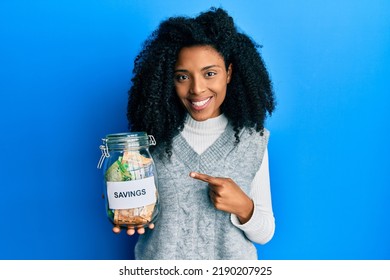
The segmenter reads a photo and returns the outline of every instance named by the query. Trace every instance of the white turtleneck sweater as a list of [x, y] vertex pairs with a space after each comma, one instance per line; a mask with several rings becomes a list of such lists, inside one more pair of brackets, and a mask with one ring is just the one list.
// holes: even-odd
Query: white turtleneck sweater
[[[241, 224], [238, 219], [233, 213], [231, 216], [231, 220], [233, 224], [244, 232], [248, 239], [256, 243], [263, 244], [267, 243], [273, 236], [275, 228], [275, 224], [272, 206], [270, 187], [269, 169], [268, 162], [268, 151], [266, 148], [260, 168], [256, 174], [250, 189], [250, 196], [254, 203], [254, 210], [251, 218], [246, 224]], [[191, 147], [200, 155], [215, 142], [224, 131], [228, 123], [228, 119], [222, 113], [220, 116], [200, 122], [192, 119], [190, 115], [187, 115], [184, 128], [181, 133]]]

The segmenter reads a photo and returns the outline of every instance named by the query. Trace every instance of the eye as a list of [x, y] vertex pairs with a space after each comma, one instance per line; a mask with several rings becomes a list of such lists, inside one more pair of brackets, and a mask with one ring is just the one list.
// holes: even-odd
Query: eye
[[189, 77], [186, 75], [183, 74], [179, 74], [175, 76], [175, 80], [179, 82], [181, 82], [188, 79]]
[[216, 75], [218, 73], [211, 71], [207, 72], [206, 72], [205, 76], [207, 77], [205, 78], [211, 77]]

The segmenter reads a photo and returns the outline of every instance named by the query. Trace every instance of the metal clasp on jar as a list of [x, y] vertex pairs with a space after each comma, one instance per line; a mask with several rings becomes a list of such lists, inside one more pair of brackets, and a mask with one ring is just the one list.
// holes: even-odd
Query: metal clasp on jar
[[103, 163], [105, 159], [106, 158], [110, 157], [110, 155], [108, 151], [107, 140], [108, 139], [102, 139], [104, 144], [99, 146], [100, 150], [101, 150], [102, 154], [98, 163], [97, 168], [100, 169], [101, 169]]
[[148, 135], [149, 141], [149, 145], [156, 145], [156, 141], [154, 137], [152, 135]]

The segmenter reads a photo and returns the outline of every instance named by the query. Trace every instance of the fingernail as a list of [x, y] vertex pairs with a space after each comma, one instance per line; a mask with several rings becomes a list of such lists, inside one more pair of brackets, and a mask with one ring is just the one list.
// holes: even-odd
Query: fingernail
[[192, 173], [191, 171], [190, 176], [194, 178], [195, 177], [195, 173], [193, 171]]

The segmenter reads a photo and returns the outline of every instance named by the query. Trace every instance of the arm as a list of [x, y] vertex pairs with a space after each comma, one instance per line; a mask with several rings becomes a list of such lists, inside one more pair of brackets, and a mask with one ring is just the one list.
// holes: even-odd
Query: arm
[[188, 174], [193, 178], [208, 183], [209, 189], [209, 196], [216, 209], [230, 213], [232, 223], [243, 231], [248, 239], [259, 244], [265, 244], [273, 237], [275, 226], [271, 200], [268, 166], [268, 154], [266, 148], [262, 164], [260, 168], [252, 182], [249, 196], [245, 194], [243, 190], [230, 178], [215, 177], [195, 172]]
[[254, 207], [252, 216], [246, 223], [242, 224], [236, 215], [232, 214], [231, 216], [231, 220], [234, 225], [244, 231], [247, 238], [256, 243], [264, 244], [271, 240], [274, 234], [275, 228], [275, 222], [272, 207], [269, 172], [268, 155], [268, 151], [266, 148], [263, 160], [260, 168], [256, 174], [251, 186], [250, 195], [253, 201]]

